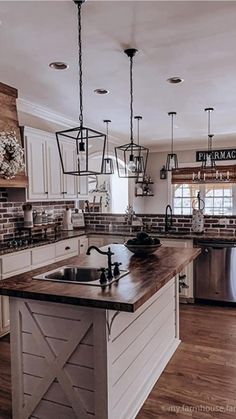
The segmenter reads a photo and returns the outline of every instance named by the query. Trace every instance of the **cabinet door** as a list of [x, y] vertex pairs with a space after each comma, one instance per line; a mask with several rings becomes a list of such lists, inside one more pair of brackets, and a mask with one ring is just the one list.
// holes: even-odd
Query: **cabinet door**
[[[64, 144], [63, 142], [63, 156], [65, 168], [66, 171], [70, 171], [76, 169], [76, 153], [75, 146], [73, 143], [69, 143], [65, 142]], [[77, 176], [71, 175], [63, 175], [63, 186], [64, 198], [66, 199], [77, 198], [77, 184], [78, 186], [77, 180], [78, 182]]]
[[59, 153], [56, 141], [55, 142], [51, 141], [47, 141], [47, 161], [48, 183], [48, 195], [49, 199], [55, 200], [56, 199], [60, 199], [64, 198], [62, 187], [62, 173], [60, 160], [59, 155]]
[[[184, 288], [182, 287], [180, 292], [180, 296], [186, 298], [193, 298], [193, 262], [189, 263], [178, 276], [179, 280], [183, 279], [181, 280], [186, 284], [188, 288]], [[193, 247], [193, 244], [191, 240], [169, 239], [161, 239], [161, 241], [164, 246], [171, 247], [187, 247], [185, 248]]]
[[88, 246], [88, 239], [85, 235], [84, 237], [80, 237], [79, 240], [79, 254], [86, 254], [86, 253]]
[[1, 305], [0, 303], [1, 311], [1, 326], [0, 335], [7, 334], [10, 329], [10, 322], [9, 303], [9, 297], [3, 296], [1, 298]]
[[34, 268], [46, 265], [47, 264], [53, 263], [55, 260], [55, 244], [51, 244], [51, 245], [37, 247], [32, 249], [32, 264], [33, 268]]
[[88, 176], [81, 176], [79, 177], [78, 178], [78, 198], [88, 198]]
[[28, 200], [44, 200], [48, 198], [47, 180], [46, 143], [44, 137], [40, 138], [39, 136], [31, 136], [26, 138], [27, 150], [27, 169], [29, 181], [28, 194]]
[[56, 260], [61, 260], [65, 259], [69, 257], [75, 256], [79, 254], [79, 242], [78, 238], [71, 238], [73, 239], [64, 240], [57, 243], [56, 244]]

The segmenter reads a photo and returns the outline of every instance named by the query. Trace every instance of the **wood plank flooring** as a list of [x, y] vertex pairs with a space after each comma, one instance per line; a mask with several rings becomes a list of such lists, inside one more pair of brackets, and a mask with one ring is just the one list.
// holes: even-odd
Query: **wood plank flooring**
[[[170, 362], [139, 413], [136, 419], [171, 419], [175, 418], [210, 419], [214, 418], [227, 419], [236, 419], [236, 308], [228, 308], [192, 305], [182, 305], [180, 312], [180, 326], [182, 343]], [[0, 419], [11, 419], [10, 369], [10, 352], [9, 337], [4, 337], [0, 342]]]

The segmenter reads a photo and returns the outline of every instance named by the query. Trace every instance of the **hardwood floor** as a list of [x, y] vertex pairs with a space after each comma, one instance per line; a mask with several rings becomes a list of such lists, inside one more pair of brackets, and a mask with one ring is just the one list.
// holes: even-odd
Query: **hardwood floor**
[[[170, 362], [139, 413], [136, 419], [168, 419], [175, 418], [210, 419], [214, 418], [227, 419], [236, 418], [236, 309], [218, 307], [190, 305], [182, 305], [180, 312], [180, 326], [182, 343]], [[0, 342], [0, 419], [11, 419], [10, 369], [10, 352], [9, 337], [4, 337]]]
[[227, 419], [236, 418], [236, 309], [219, 307], [190, 305], [181, 305], [180, 327], [182, 343], [173, 357], [138, 415], [136, 419], [148, 419], [157, 418], [164, 419], [175, 418], [210, 419], [214, 418]]

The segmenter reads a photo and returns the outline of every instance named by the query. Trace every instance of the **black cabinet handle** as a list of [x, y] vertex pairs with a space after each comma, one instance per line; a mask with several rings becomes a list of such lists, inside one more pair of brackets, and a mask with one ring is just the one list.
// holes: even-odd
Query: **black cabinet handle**
[[81, 243], [80, 247], [84, 247], [83, 243], [82, 245]]
[[71, 249], [68, 245], [67, 247], [66, 245], [65, 250], [70, 250]]

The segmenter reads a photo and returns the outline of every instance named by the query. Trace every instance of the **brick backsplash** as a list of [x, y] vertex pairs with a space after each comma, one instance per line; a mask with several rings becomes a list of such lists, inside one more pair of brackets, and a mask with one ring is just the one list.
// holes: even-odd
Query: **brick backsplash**
[[[131, 226], [126, 223], [125, 215], [117, 214], [85, 213], [85, 224], [88, 229], [92, 231], [109, 231], [109, 224], [112, 224], [112, 232], [129, 232], [131, 227]], [[204, 227], [205, 233], [222, 233], [230, 235], [235, 235], [236, 229], [236, 216], [206, 216], [204, 218]], [[163, 232], [165, 225], [165, 214], [136, 214], [137, 217], [141, 218], [145, 229], [148, 231], [157, 232]], [[172, 231], [179, 231], [188, 233], [191, 232], [192, 217], [187, 215], [181, 216], [173, 215], [173, 226]], [[131, 231], [139, 231], [141, 227], [133, 226]], [[222, 222], [223, 218], [228, 220], [228, 224], [226, 225]]]
[[[13, 202], [8, 200], [8, 194], [6, 189], [0, 188], [0, 241], [4, 241], [12, 238], [19, 234], [20, 228], [23, 227], [23, 212], [22, 208], [23, 202]], [[43, 209], [41, 210], [50, 209], [54, 209], [54, 217], [56, 222], [61, 226], [62, 220], [62, 212], [68, 205], [70, 208], [74, 208], [74, 203], [70, 201], [62, 201], [58, 202], [54, 201], [49, 202], [31, 202], [33, 209]]]

